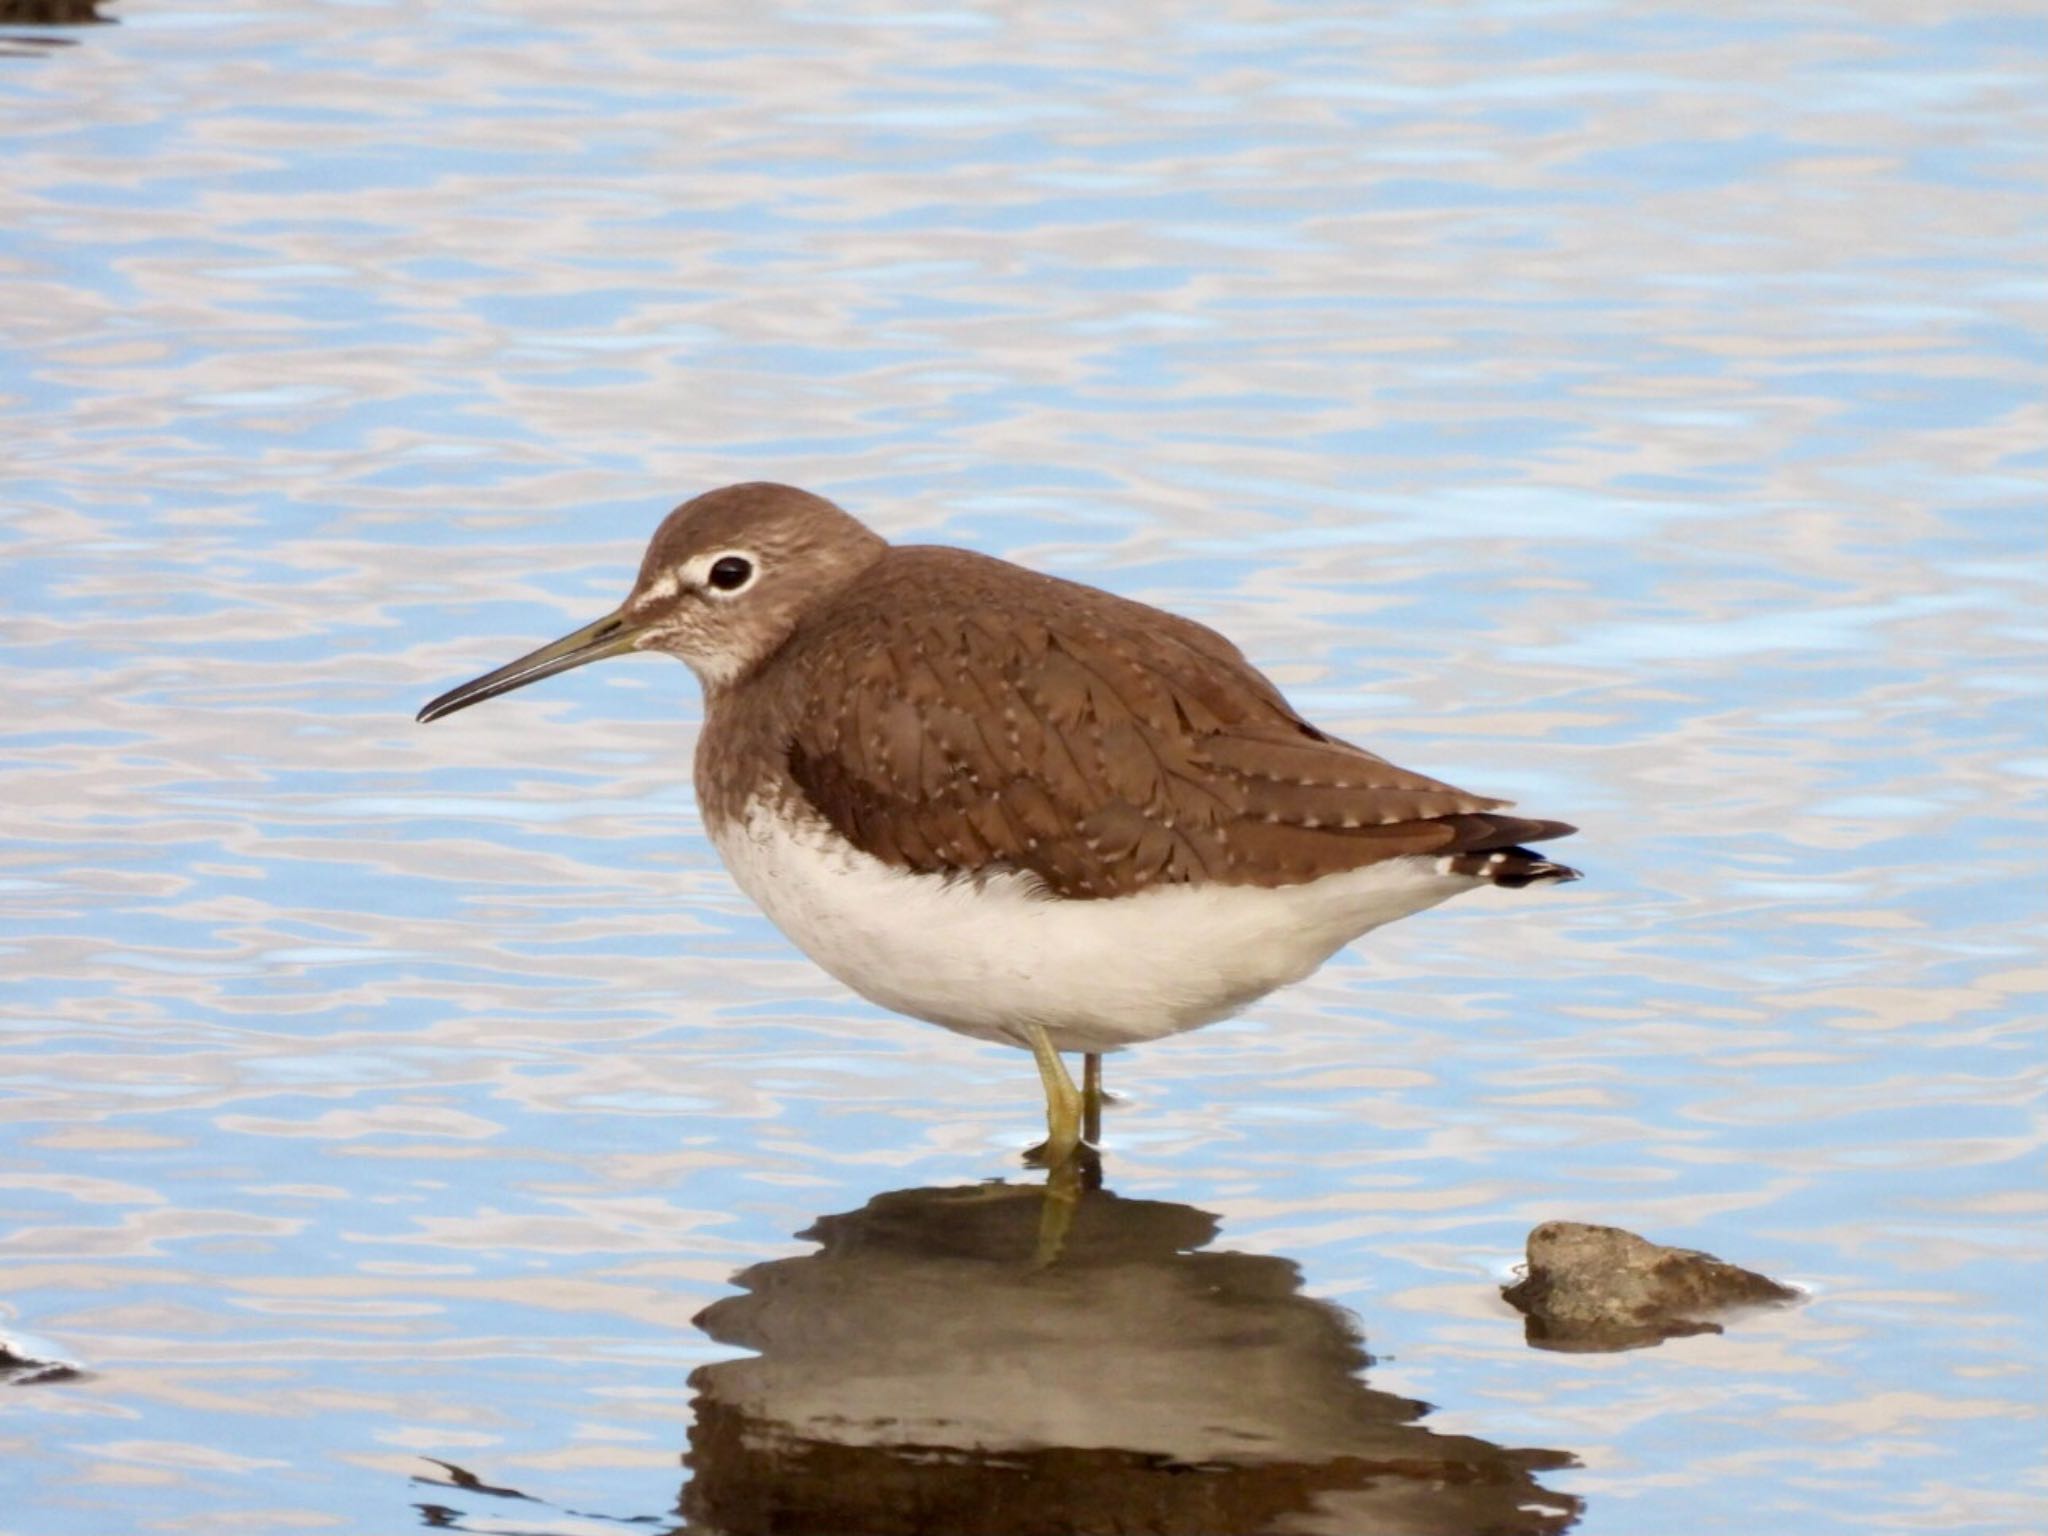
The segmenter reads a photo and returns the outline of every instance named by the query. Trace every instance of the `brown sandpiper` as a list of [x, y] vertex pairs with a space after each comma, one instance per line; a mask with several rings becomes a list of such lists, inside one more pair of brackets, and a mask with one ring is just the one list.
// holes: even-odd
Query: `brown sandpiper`
[[[1041, 1155], [1057, 1167], [1100, 1135], [1101, 1054], [1212, 1023], [1309, 974], [1365, 932], [1483, 885], [1511, 888], [1574, 880], [1579, 873], [1524, 846], [1571, 833], [1571, 825], [1504, 814], [1504, 803], [1398, 767], [1313, 725], [1223, 636], [1188, 618], [961, 548], [891, 544], [827, 499], [788, 486], [751, 482], [705, 493], [673, 510], [657, 529], [626, 602], [602, 619], [436, 698], [418, 713], [422, 723], [600, 658], [647, 650], [680, 657], [700, 678], [706, 707], [693, 770], [703, 824], [734, 880], [790, 939], [829, 974], [881, 1007], [1033, 1053], [1044, 1087], [1049, 1136]], [[1084, 1087], [1076, 1087], [1061, 1052], [1084, 1056]]]

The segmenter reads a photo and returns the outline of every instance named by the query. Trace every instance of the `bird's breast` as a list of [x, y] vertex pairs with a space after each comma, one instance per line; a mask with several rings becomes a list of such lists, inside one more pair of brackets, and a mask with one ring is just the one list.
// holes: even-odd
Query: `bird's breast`
[[883, 864], [786, 799], [755, 799], [730, 814], [706, 814], [707, 830], [736, 883], [816, 964], [866, 998], [884, 1007], [977, 1037], [1022, 1045], [1027, 1025], [1042, 1025], [1062, 1050], [1105, 1050], [1194, 1028], [1232, 1014], [1276, 987], [1302, 978], [1357, 935], [1472, 887], [1477, 881], [1444, 875], [1432, 858], [1397, 859], [1288, 888], [1180, 884], [1102, 901], [1050, 898], [1033, 876], [1005, 871], [969, 877], [915, 873]]

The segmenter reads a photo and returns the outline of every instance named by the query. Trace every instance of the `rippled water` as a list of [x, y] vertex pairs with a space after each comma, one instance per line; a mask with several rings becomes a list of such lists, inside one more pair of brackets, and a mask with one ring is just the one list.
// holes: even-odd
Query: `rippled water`
[[[84, 1377], [0, 1388], [0, 1519], [25, 1532], [293, 1530], [1092, 1530], [1151, 1517], [1183, 1531], [2024, 1531], [2042, 1527], [2041, 879], [2042, 43], [2039, 17], [1943, 7], [1302, 6], [889, 8], [312, 4], [111, 7], [112, 27], [0, 26], [4, 706], [5, 1163], [0, 1165], [0, 1335]], [[736, 895], [699, 832], [687, 787], [696, 688], [666, 661], [614, 662], [423, 731], [422, 699], [610, 607], [659, 513], [687, 492], [764, 476], [828, 492], [891, 534], [963, 542], [1180, 608], [1226, 628], [1318, 718], [1408, 764], [1583, 824], [1569, 890], [1476, 896], [1386, 931], [1242, 1020], [1114, 1059], [1106, 1176], [1052, 1269], [1031, 1268], [1036, 1085], [1025, 1058], [881, 1015], [815, 973]], [[1535, 1351], [1498, 1293], [1530, 1224], [1552, 1216], [1616, 1223], [1805, 1285], [1809, 1304], [1628, 1354]]]

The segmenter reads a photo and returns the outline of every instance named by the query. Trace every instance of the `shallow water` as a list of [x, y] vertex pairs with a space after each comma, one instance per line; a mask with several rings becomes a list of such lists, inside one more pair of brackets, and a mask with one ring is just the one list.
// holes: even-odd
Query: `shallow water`
[[[0, 1482], [20, 1531], [960, 1529], [967, 1510], [1018, 1531], [1051, 1506], [1077, 1530], [1162, 1507], [1194, 1530], [2016, 1532], [2042, 1527], [2041, 694], [2040, 20], [1935, 7], [1198, 7], [1169, 27], [1112, 9], [284, 4], [115, 7], [103, 28], [1, 27], [4, 554], [0, 1337], [86, 1376], [0, 1390]], [[1410, 765], [1579, 823], [1577, 887], [1470, 897], [1384, 932], [1241, 1020], [1114, 1059], [1105, 1192], [1084, 1200], [1063, 1262], [1033, 1269], [1037, 1200], [1015, 1158], [1038, 1128], [1028, 1061], [869, 1009], [808, 968], [725, 881], [690, 805], [695, 685], [666, 661], [614, 662], [422, 730], [423, 699], [609, 608], [659, 513], [688, 491], [763, 476], [826, 491], [893, 535], [968, 543], [1197, 614], [1230, 632], [1319, 720]], [[1798, 1281], [1810, 1302], [1627, 1354], [1535, 1351], [1496, 1292], [1537, 1220], [1613, 1222]]]

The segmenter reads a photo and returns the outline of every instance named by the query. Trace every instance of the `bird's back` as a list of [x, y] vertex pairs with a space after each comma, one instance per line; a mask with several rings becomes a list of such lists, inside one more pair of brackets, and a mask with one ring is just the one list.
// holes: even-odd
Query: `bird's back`
[[713, 709], [699, 778], [708, 816], [732, 815], [768, 787], [728, 771], [741, 760], [774, 761], [778, 789], [884, 864], [915, 873], [968, 877], [1025, 871], [1058, 899], [1115, 898], [1174, 883], [1282, 887], [1404, 856], [1439, 855], [1448, 871], [1514, 885], [1571, 874], [1516, 845], [1568, 833], [1569, 826], [1496, 814], [1502, 804], [1398, 767], [1315, 728], [1223, 637], [1192, 620], [965, 550], [896, 546]]

